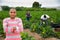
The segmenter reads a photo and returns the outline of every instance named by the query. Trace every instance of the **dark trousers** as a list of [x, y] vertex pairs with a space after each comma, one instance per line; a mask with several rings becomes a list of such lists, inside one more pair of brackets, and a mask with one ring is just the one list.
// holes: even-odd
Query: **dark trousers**
[[30, 17], [26, 17], [27, 21], [31, 20], [30, 19]]
[[[41, 20], [40, 23], [40, 25], [43, 25], [45, 23], [47, 26], [48, 24], [48, 20]], [[44, 23], [43, 24], [43, 22], [44, 22]]]

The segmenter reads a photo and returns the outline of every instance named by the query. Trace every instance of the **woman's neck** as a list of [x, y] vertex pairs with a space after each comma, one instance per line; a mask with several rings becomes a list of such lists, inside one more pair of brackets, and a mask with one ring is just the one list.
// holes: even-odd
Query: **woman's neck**
[[10, 18], [13, 20], [16, 18], [14, 17], [15, 18]]

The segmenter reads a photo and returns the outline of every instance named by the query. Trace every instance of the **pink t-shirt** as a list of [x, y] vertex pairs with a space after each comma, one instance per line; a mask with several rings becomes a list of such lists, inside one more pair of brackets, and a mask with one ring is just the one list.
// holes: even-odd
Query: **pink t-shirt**
[[[20, 36], [20, 32], [23, 32], [23, 27], [22, 20], [21, 19], [16, 17], [15, 19], [7, 18], [6, 17], [3, 21], [3, 25], [4, 31], [6, 34], [6, 39], [4, 40], [13, 40], [14, 38], [14, 40], [18, 38], [22, 38]], [[12, 30], [13, 32], [13, 27], [16, 27], [16, 29], [13, 33]]]

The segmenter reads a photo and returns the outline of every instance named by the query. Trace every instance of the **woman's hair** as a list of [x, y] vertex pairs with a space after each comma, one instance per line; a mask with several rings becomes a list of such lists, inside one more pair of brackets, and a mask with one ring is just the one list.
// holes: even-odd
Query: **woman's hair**
[[10, 12], [12, 10], [16, 11], [16, 9], [12, 7], [11, 9], [10, 7]]

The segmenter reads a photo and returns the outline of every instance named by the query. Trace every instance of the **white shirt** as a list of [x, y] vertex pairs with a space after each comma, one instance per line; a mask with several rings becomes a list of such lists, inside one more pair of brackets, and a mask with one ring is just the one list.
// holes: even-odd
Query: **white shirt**
[[43, 14], [41, 17], [42, 20], [48, 20], [46, 19], [50, 18], [47, 14], [45, 19]]

